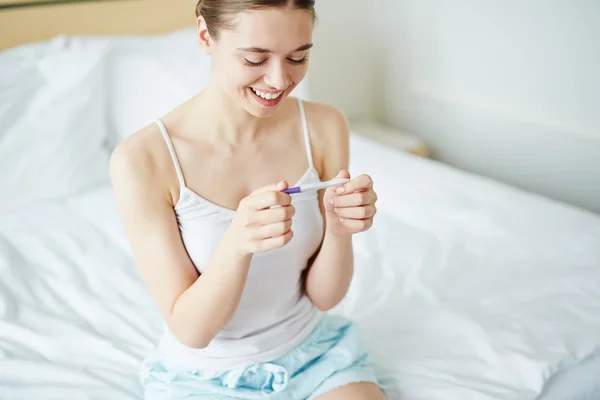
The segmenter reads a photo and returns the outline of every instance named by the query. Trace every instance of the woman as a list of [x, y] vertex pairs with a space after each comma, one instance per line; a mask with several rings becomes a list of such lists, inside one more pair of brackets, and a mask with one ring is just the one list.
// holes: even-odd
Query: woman
[[197, 3], [197, 40], [205, 52], [213, 56], [213, 76], [204, 91], [121, 143], [111, 157], [111, 174], [120, 211], [136, 262], [165, 322], [165, 333], [155, 353], [144, 361], [140, 376], [148, 399], [199, 398], [222, 399], [384, 399], [382, 391], [352, 322], [323, 313], [342, 301], [353, 275], [352, 234], [366, 230], [372, 225], [376, 198], [370, 177], [364, 174], [321, 193], [311, 192], [290, 195], [282, 191], [293, 185], [348, 177], [348, 128], [345, 118], [330, 106], [302, 102], [288, 96], [306, 74], [314, 21], [314, 0], [204, 0]]

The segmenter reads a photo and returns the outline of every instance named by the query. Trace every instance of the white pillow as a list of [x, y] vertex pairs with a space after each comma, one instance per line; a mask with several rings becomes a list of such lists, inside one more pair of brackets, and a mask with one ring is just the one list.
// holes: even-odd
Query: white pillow
[[[209, 81], [212, 67], [212, 58], [204, 54], [197, 42], [195, 28], [189, 28], [162, 35], [152, 36], [137, 36], [121, 37], [110, 39], [113, 45], [108, 60], [110, 78], [109, 93], [109, 112], [112, 131], [109, 138], [109, 147], [113, 147], [128, 136], [174, 108], [202, 90]], [[305, 81], [294, 90], [293, 95], [306, 99], [310, 98]]]
[[78, 193], [108, 180], [108, 156], [104, 148], [107, 130], [104, 89], [105, 85], [103, 59], [109, 48], [109, 43], [101, 41], [90, 43], [58, 37], [52, 40], [0, 53], [0, 154], [0, 210], [11, 209], [36, 202], [62, 198]]
[[196, 42], [193, 32], [186, 30], [164, 35], [144, 37], [122, 37], [113, 39], [111, 51], [108, 58], [108, 70], [110, 81], [108, 89], [109, 118], [111, 125], [111, 133], [109, 137], [109, 146], [113, 147], [126, 137], [138, 130], [155, 119], [163, 115], [199, 92], [209, 79], [211, 67], [211, 59], [203, 54]]

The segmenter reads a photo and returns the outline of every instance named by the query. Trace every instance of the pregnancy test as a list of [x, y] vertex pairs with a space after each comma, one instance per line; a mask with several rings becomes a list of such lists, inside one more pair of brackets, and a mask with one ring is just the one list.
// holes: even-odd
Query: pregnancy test
[[283, 190], [281, 191], [290, 195], [293, 194], [300, 193], [310, 191], [318, 191], [318, 190], [334, 186], [340, 185], [349, 181], [348, 177], [343, 179], [337, 179], [329, 181], [313, 183], [303, 184]]

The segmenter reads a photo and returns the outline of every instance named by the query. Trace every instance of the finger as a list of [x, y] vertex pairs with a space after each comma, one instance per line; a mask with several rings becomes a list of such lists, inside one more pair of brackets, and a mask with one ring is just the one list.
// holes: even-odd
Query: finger
[[[336, 176], [331, 179], [333, 180], [346, 179], [350, 179], [350, 173], [345, 169], [341, 169]], [[335, 191], [336, 188], [342, 187], [342, 185], [337, 185], [339, 186], [334, 186], [327, 189], [328, 193], [330, 191]]]
[[284, 234], [291, 229], [292, 223], [292, 219], [284, 221], [278, 222], [272, 224], [260, 226], [253, 229], [252, 236], [252, 240], [260, 240], [280, 236]]
[[268, 192], [279, 191], [287, 189], [289, 185], [287, 181], [281, 181], [280, 183], [267, 185], [263, 187], [257, 189], [252, 192], [252, 195]]
[[376, 207], [373, 205], [366, 205], [368, 206], [348, 207], [338, 208], [334, 208], [334, 212], [340, 217], [344, 218], [357, 219], [364, 219], [371, 218], [375, 215], [376, 211]]
[[334, 179], [341, 179], [345, 178], [349, 179], [351, 177], [349, 171], [345, 169], [341, 169], [338, 173]]
[[267, 209], [274, 206], [289, 206], [291, 203], [291, 197], [289, 194], [278, 191], [266, 191], [251, 196], [249, 202], [250, 207], [255, 210], [262, 210]]
[[330, 201], [334, 208], [350, 207], [354, 207], [373, 204], [377, 201], [377, 197], [374, 191], [370, 190], [366, 191], [361, 191], [361, 192], [335, 196]]
[[372, 188], [373, 182], [370, 176], [365, 174], [363, 174], [353, 179], [352, 179], [336, 189], [336, 194], [350, 193], [362, 189], [367, 189]]
[[368, 229], [372, 226], [373, 220], [372, 218], [364, 219], [348, 219], [340, 217], [339, 219], [342, 224], [347, 228], [352, 231], [356, 232], [360, 232], [364, 231]]
[[284, 234], [277, 237], [273, 237], [263, 240], [257, 241], [255, 245], [255, 252], [262, 252], [274, 249], [283, 247], [292, 240], [293, 236], [293, 230], [289, 230]]
[[295, 207], [291, 205], [288, 206], [263, 210], [253, 214], [251, 222], [253, 224], [262, 225], [266, 225], [287, 220], [291, 219], [295, 214]]

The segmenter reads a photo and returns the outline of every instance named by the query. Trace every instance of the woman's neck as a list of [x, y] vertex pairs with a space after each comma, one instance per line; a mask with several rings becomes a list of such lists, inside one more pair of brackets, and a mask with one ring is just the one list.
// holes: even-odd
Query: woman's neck
[[201, 125], [203, 128], [203, 136], [210, 140], [216, 140], [225, 141], [234, 145], [240, 143], [254, 140], [259, 133], [264, 130], [264, 127], [269, 123], [268, 118], [260, 118], [250, 114], [245, 109], [234, 102], [229, 95], [222, 90], [215, 81], [211, 81], [207, 86], [197, 97], [192, 106], [197, 116], [201, 116]]

